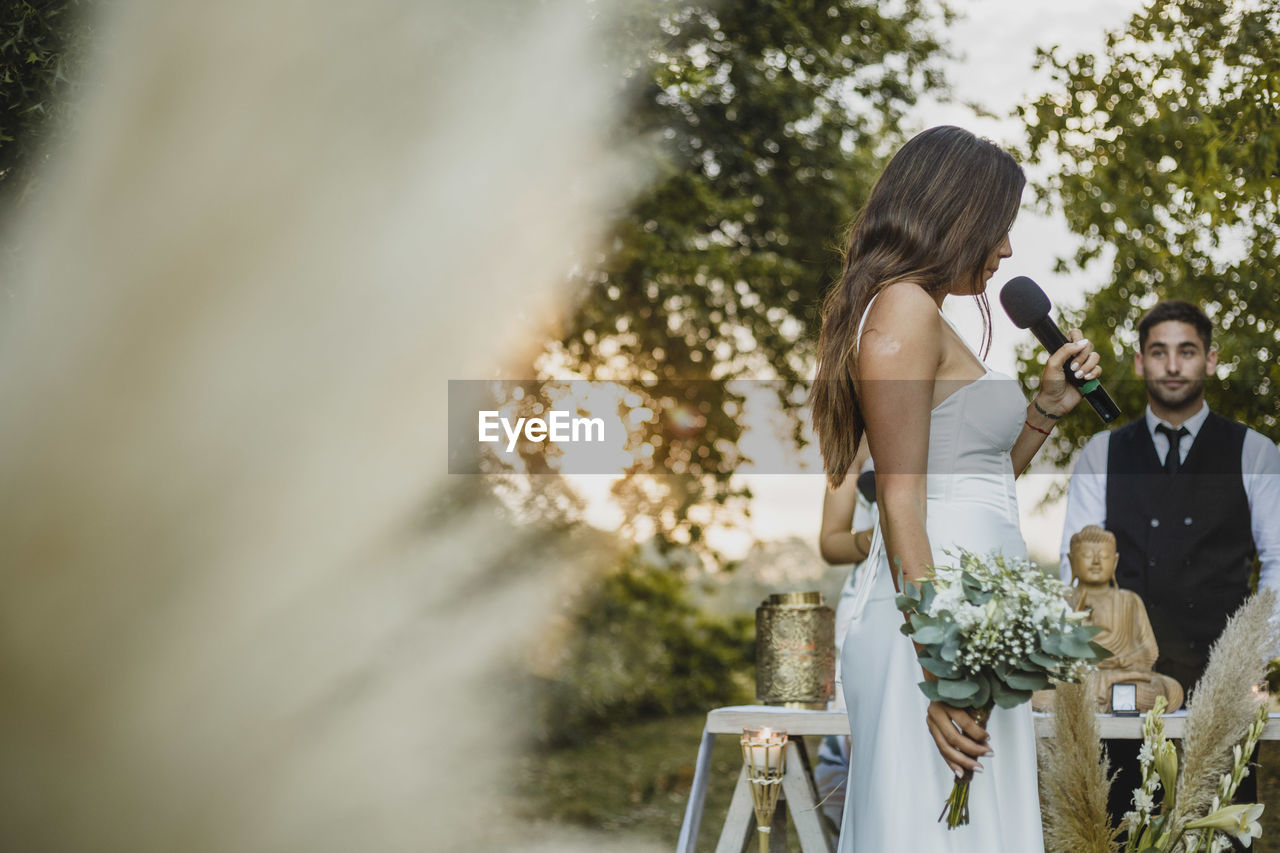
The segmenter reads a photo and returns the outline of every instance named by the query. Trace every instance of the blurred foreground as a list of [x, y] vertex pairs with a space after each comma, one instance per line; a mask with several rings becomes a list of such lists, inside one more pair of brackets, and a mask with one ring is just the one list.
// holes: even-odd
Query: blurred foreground
[[445, 487], [443, 394], [449, 377], [487, 374], [539, 331], [530, 319], [555, 308], [564, 271], [632, 180], [605, 146], [618, 86], [594, 74], [593, 35], [578, 3], [390, 1], [338, 4], [126, 0], [106, 5], [75, 118], [32, 199], [4, 233], [10, 269], [0, 343], [0, 653], [0, 833], [6, 849], [28, 851], [465, 850], [572, 846], [533, 838], [493, 806], [526, 721], [505, 685], [504, 663], [527, 637], [554, 588], [546, 571], [567, 560], [553, 545], [523, 542], [493, 505], [472, 503], [424, 520], [428, 497]]

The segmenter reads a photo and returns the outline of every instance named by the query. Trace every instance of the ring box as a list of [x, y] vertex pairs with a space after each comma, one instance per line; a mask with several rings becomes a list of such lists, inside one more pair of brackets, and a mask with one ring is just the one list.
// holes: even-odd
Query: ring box
[[1140, 713], [1137, 708], [1137, 684], [1125, 682], [1112, 685], [1111, 692], [1111, 713], [1117, 716], [1136, 716]]

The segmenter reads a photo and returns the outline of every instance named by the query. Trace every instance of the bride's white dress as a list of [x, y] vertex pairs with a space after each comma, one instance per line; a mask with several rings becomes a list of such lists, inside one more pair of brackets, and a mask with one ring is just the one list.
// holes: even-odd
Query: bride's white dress
[[[936, 820], [956, 779], [936, 749], [925, 722], [928, 703], [917, 684], [923, 678], [910, 640], [899, 632], [904, 619], [894, 604], [895, 591], [878, 526], [869, 557], [862, 570], [861, 611], [850, 624], [842, 650], [843, 687], [851, 726], [852, 753], [839, 848], [842, 853], [1041, 853], [1043, 848], [1033, 725], [1029, 703], [1011, 710], [996, 708], [987, 726], [994, 755], [979, 759], [985, 768], [971, 783], [969, 825], [950, 830]], [[1026, 545], [1021, 535], [1010, 450], [1024, 424], [1026, 401], [1017, 382], [988, 368], [982, 378], [956, 389], [932, 411], [927, 476], [927, 530], [936, 565], [957, 563], [944, 551], [961, 546], [980, 555], [996, 549], [1011, 557], [1027, 557]]]

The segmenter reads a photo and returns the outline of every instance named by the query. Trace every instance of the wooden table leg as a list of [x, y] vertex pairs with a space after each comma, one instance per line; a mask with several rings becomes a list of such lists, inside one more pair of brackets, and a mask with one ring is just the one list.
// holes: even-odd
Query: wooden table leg
[[677, 846], [677, 853], [695, 853], [710, 775], [710, 765], [715, 737], [705, 725], [695, 765], [694, 776]]
[[738, 779], [721, 834], [716, 849], [716, 853], [743, 853], [747, 843], [753, 840], [751, 836], [755, 827], [753, 802], [745, 767], [740, 770]]
[[783, 791], [800, 843], [802, 853], [831, 853], [831, 845], [818, 811], [816, 790], [813, 784], [811, 770], [802, 739], [789, 740], [786, 747], [788, 754], [782, 783]]

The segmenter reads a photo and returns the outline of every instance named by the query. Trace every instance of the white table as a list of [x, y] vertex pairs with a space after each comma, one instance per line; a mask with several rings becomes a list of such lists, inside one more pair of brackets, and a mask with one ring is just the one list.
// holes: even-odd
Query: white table
[[[765, 726], [786, 732], [791, 737], [804, 736], [849, 735], [848, 717], [845, 711], [819, 711], [790, 709], [772, 706], [731, 706], [712, 710], [708, 714], [697, 758], [694, 777], [677, 847], [677, 853], [694, 853], [705, 802], [712, 748], [716, 735], [741, 735], [744, 728]], [[783, 786], [783, 795], [795, 824], [803, 853], [829, 853], [832, 841], [823, 829], [816, 810], [816, 797], [808, 766], [794, 743], [789, 742]], [[738, 780], [716, 853], [741, 853], [754, 823], [749, 786], [743, 769]], [[1101, 737], [1105, 739], [1137, 739], [1142, 737], [1142, 717], [1098, 714]], [[1183, 738], [1186, 724], [1186, 710], [1164, 715], [1165, 735], [1173, 740]], [[1036, 713], [1033, 717], [1037, 737], [1047, 737], [1052, 735], [1052, 715]], [[1280, 714], [1272, 713], [1262, 735], [1262, 740], [1280, 740]], [[785, 843], [782, 833], [775, 833], [774, 844]]]
[[[694, 777], [677, 847], [677, 853], [691, 853], [695, 850], [709, 779], [709, 767], [714, 739], [717, 735], [735, 735], [740, 738], [744, 728], [765, 726], [784, 731], [791, 737], [850, 733], [845, 711], [818, 711], [789, 709], [773, 706], [731, 706], [712, 710], [708, 714], [697, 758]], [[807, 765], [793, 741], [789, 740], [779, 812], [790, 811], [804, 853], [830, 853], [831, 843], [818, 816], [814, 787]], [[715, 853], [741, 853], [754, 825], [754, 815], [745, 770], [741, 770]], [[785, 836], [775, 831], [774, 845], [785, 843]]]

